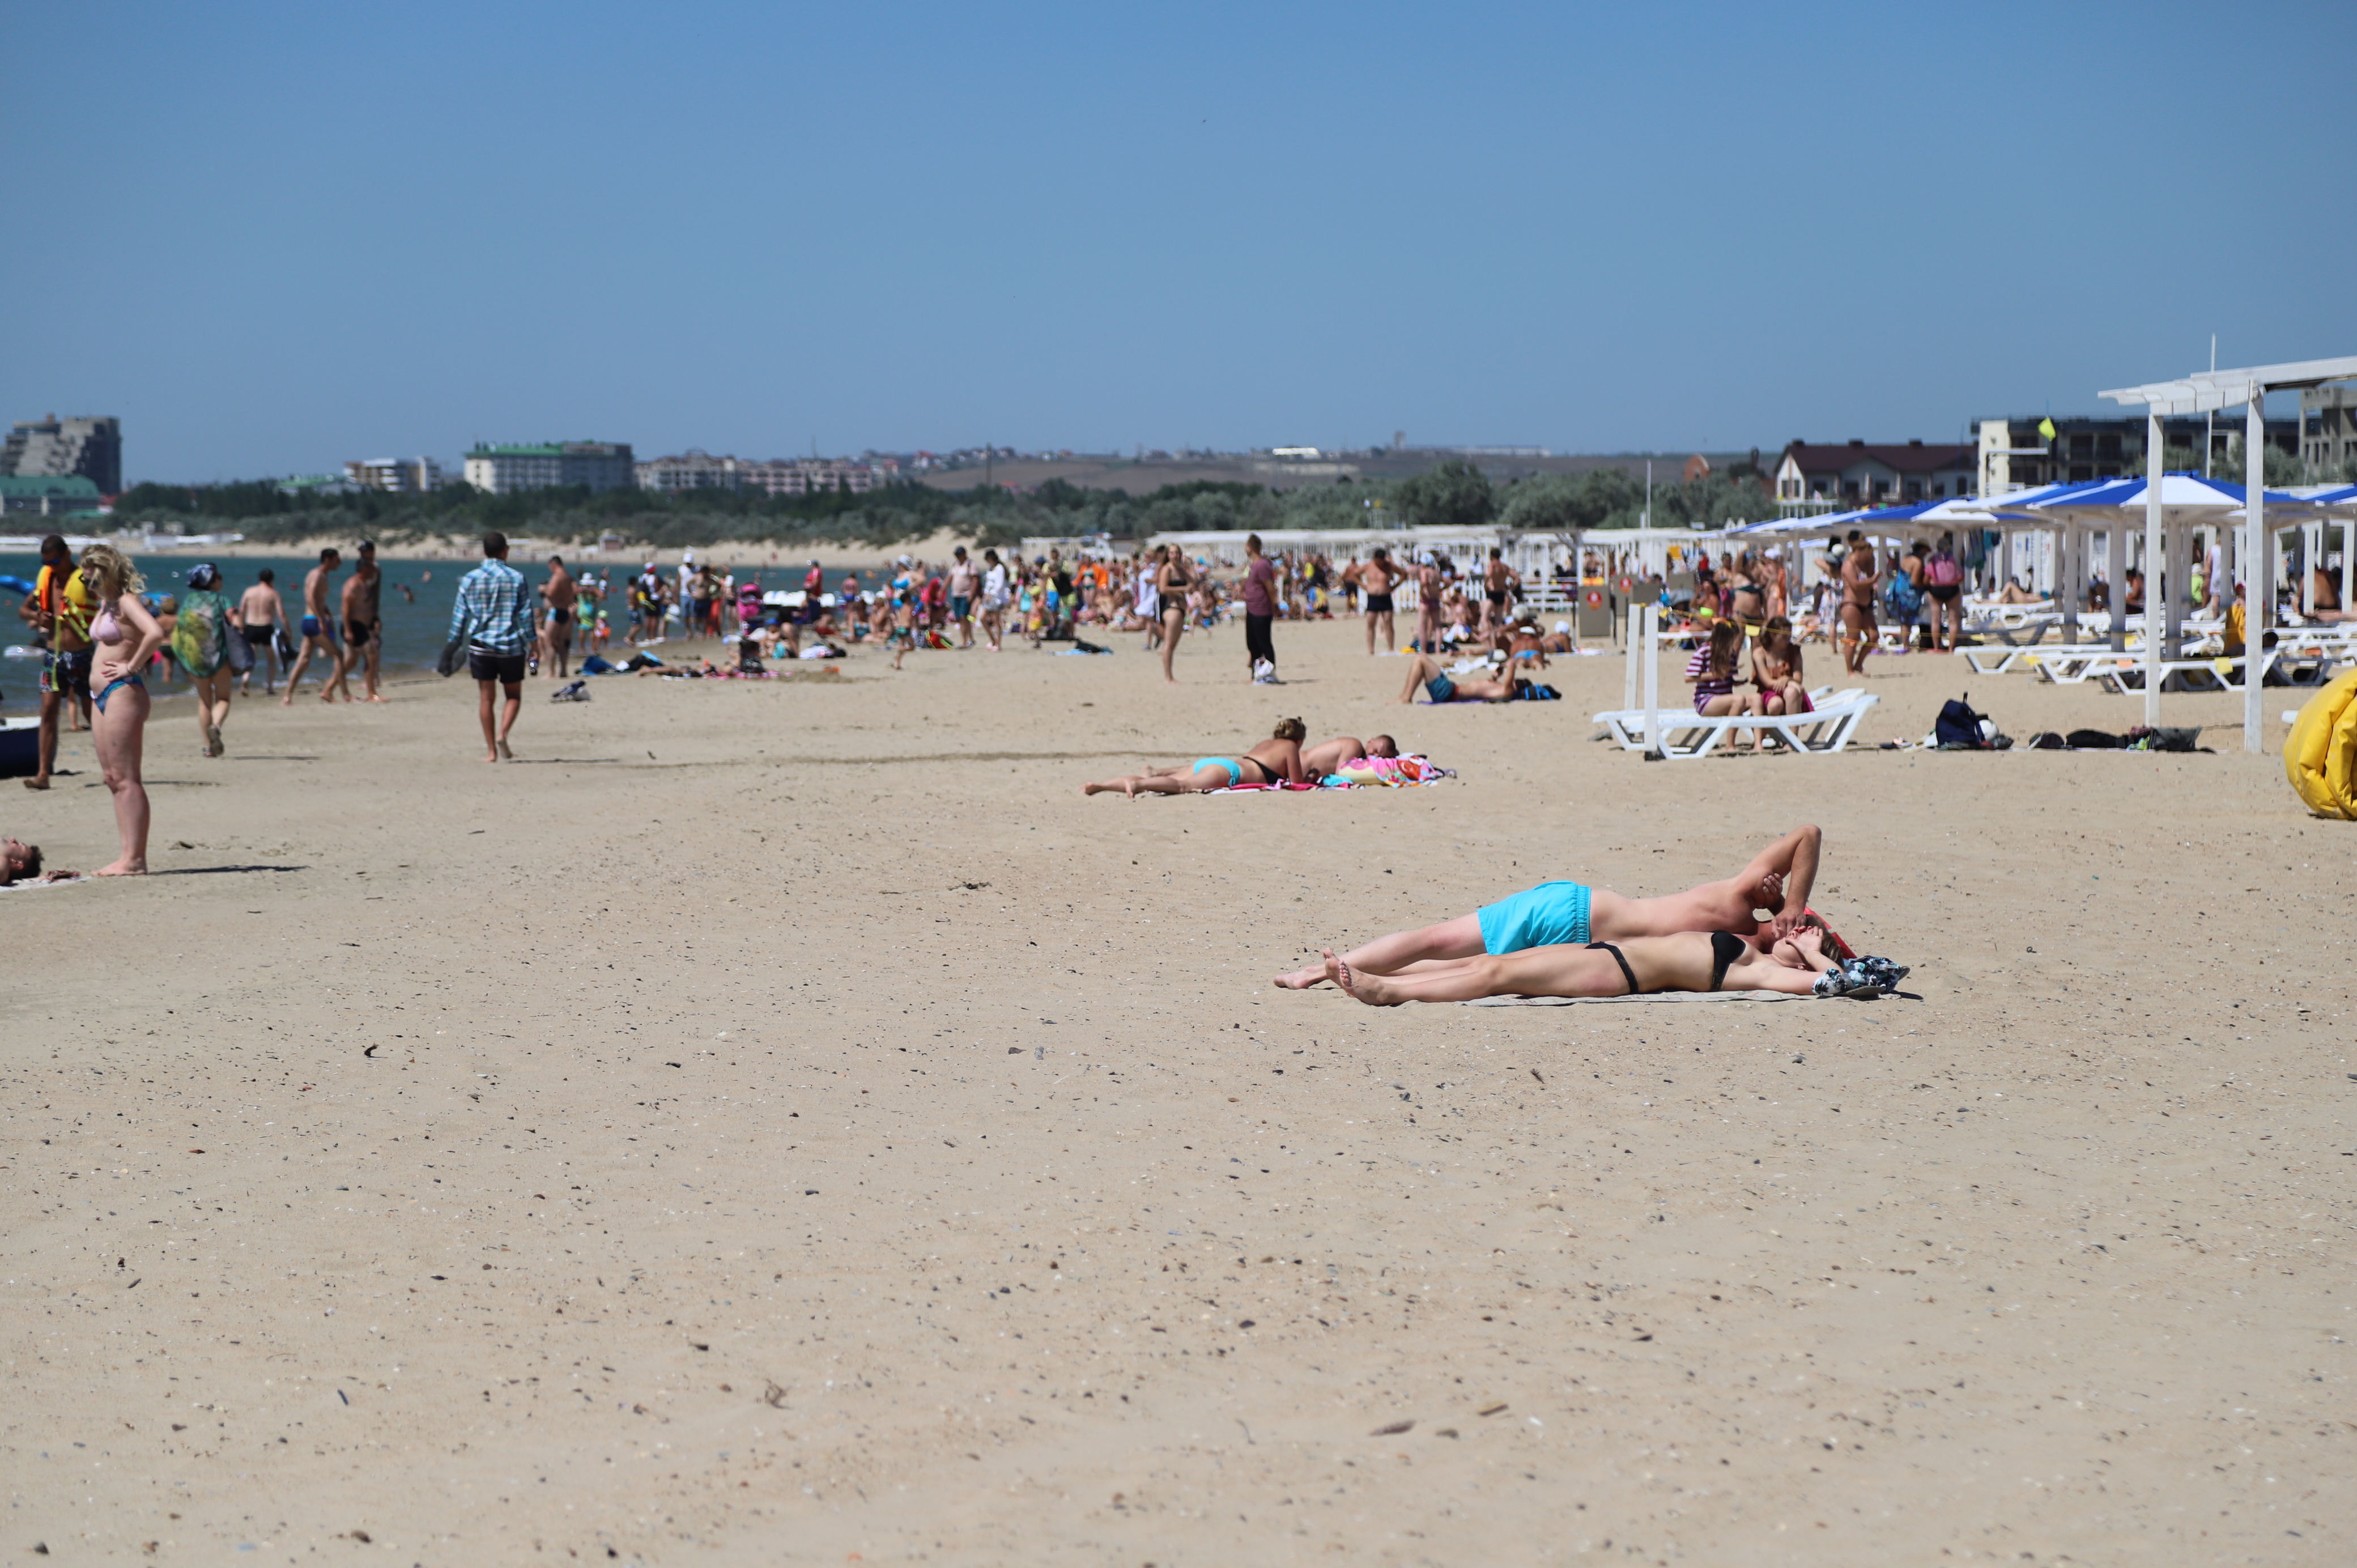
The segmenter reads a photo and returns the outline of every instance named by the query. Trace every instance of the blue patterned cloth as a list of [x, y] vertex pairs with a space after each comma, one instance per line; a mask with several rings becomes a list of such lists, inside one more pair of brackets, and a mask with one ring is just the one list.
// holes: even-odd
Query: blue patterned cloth
[[533, 601], [522, 575], [501, 560], [488, 559], [461, 579], [454, 603], [449, 635], [455, 639], [464, 636], [472, 646], [494, 652], [510, 655], [526, 653], [534, 638]]

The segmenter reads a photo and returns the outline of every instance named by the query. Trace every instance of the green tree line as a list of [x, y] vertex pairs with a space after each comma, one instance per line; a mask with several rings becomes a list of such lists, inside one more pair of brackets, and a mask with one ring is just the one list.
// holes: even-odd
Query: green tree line
[[[956, 492], [903, 481], [858, 494], [838, 489], [791, 497], [716, 490], [662, 492], [555, 488], [494, 496], [459, 482], [426, 494], [307, 495], [264, 480], [196, 486], [140, 484], [119, 497], [115, 515], [120, 522], [231, 527], [262, 542], [366, 533], [389, 542], [415, 542], [497, 529], [521, 536], [581, 544], [612, 532], [634, 547], [678, 548], [725, 538], [789, 544], [879, 547], [943, 530], [986, 543], [1009, 543], [1027, 535], [1106, 533], [1130, 539], [1168, 532], [1441, 526], [1553, 532], [1638, 526], [1645, 503], [1644, 483], [1614, 467], [1495, 484], [1469, 460], [1453, 459], [1409, 479], [1276, 489], [1253, 483], [1209, 481], [1168, 485], [1142, 497], [1051, 479], [1028, 493], [981, 487]], [[1755, 477], [1739, 472], [1654, 488], [1652, 510], [1656, 526], [1713, 525], [1769, 515], [1771, 506]]]

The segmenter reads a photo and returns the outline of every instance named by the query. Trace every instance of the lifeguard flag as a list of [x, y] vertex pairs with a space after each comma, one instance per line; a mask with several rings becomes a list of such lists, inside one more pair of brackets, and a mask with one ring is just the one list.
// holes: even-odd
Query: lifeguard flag
[[2050, 444], [2057, 435], [2057, 430], [2050, 419], [2042, 417], [2037, 428], [2040, 437]]

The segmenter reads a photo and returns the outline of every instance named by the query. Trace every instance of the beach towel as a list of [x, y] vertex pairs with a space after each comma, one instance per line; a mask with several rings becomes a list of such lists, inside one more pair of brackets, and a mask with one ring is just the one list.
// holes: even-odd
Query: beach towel
[[1429, 785], [1456, 776], [1454, 772], [1433, 765], [1425, 756], [1412, 754], [1388, 758], [1363, 757], [1354, 760], [1321, 782], [1324, 788], [1383, 787], [1393, 788]]
[[71, 876], [50, 879], [25, 880], [0, 885], [0, 893], [70, 886], [95, 880], [89, 873]]
[[1476, 999], [1458, 1004], [1468, 1006], [1555, 1006], [1598, 1004], [1677, 1004], [1739, 1001], [1779, 1002], [1822, 1000], [1818, 998], [1763, 990], [1703, 992], [1668, 992], [1599, 997], [1524, 996], [1495, 996]]

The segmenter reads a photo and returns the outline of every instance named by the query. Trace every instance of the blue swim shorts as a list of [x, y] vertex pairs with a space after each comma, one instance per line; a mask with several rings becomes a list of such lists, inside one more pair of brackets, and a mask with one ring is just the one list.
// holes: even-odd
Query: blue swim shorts
[[1585, 944], [1590, 940], [1591, 891], [1587, 886], [1566, 881], [1547, 882], [1480, 908], [1477, 914], [1486, 952], [1496, 955], [1544, 945]]
[[1448, 703], [1454, 700], [1456, 688], [1452, 680], [1445, 674], [1436, 674], [1426, 682], [1427, 695], [1434, 704]]

